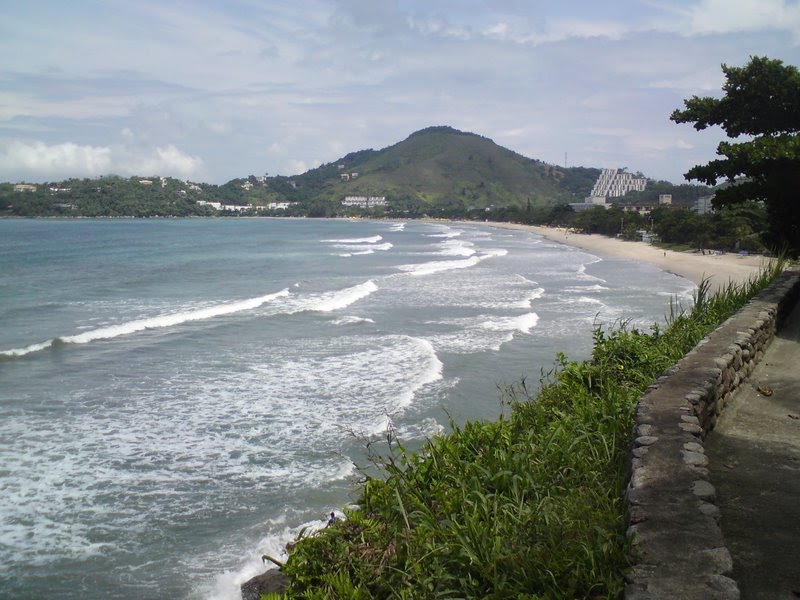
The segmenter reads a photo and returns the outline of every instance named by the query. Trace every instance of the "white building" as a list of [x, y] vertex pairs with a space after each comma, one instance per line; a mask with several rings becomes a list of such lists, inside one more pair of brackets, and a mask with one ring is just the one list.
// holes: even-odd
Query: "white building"
[[630, 191], [644, 191], [646, 184], [646, 178], [642, 177], [637, 177], [623, 169], [603, 169], [594, 186], [587, 201], [596, 204], [603, 204], [608, 197], [616, 197], [623, 196]]
[[364, 208], [366, 209], [381, 206], [387, 206], [386, 196], [346, 196], [341, 202], [343, 206]]

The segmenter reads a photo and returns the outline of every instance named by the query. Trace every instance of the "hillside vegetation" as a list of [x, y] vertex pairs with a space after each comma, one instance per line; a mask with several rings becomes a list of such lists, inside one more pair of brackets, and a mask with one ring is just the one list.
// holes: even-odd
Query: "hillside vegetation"
[[[526, 157], [496, 144], [490, 139], [444, 126], [427, 128], [414, 133], [404, 140], [381, 150], [360, 150], [297, 176], [245, 177], [234, 179], [222, 185], [197, 184], [151, 175], [126, 178], [108, 176], [97, 179], [75, 179], [38, 185], [35, 192], [14, 192], [12, 184], [0, 184], [0, 214], [20, 216], [182, 216], [218, 214], [199, 202], [215, 202], [231, 206], [247, 206], [250, 213], [316, 217], [354, 214], [365, 211], [343, 208], [341, 201], [347, 196], [377, 196], [386, 198], [387, 205], [369, 213], [375, 216], [420, 216], [427, 213], [448, 216], [489, 208], [546, 207], [580, 200], [588, 194], [599, 173], [599, 169], [579, 167], [565, 169]], [[288, 207], [275, 207], [275, 203], [293, 203]]]
[[[412, 134], [406, 140], [378, 151], [365, 151], [347, 155], [334, 164], [321, 167], [322, 172], [331, 171], [337, 177], [328, 188], [320, 191], [328, 199], [337, 199], [346, 195], [385, 195], [394, 202], [410, 207], [441, 206], [456, 206], [468, 209], [510, 205], [525, 206], [529, 201], [535, 205], [547, 205], [574, 201], [587, 194], [599, 173], [598, 169], [565, 169], [528, 158], [498, 145], [488, 138], [447, 127], [431, 127]], [[312, 171], [295, 179], [302, 185], [316, 173]], [[357, 177], [341, 182], [340, 173], [358, 173]]]

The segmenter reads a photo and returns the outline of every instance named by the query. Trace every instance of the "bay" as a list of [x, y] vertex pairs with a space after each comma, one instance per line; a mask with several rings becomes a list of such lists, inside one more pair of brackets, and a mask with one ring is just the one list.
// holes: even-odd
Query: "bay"
[[693, 284], [647, 265], [599, 257], [519, 231], [476, 224], [292, 219], [82, 220], [0, 220], [0, 597], [12, 599], [53, 596], [65, 598], [238, 598], [238, 584], [262, 570], [261, 554], [281, 555], [283, 546], [304, 526], [323, 526], [326, 514], [351, 502], [357, 464], [364, 464], [363, 439], [383, 436], [390, 425], [411, 447], [446, 429], [448, 421], [495, 418], [502, 410], [498, 387], [525, 378], [535, 386], [561, 350], [575, 360], [589, 355], [593, 326], [624, 321], [641, 328], [662, 320], [672, 297], [688, 303]]

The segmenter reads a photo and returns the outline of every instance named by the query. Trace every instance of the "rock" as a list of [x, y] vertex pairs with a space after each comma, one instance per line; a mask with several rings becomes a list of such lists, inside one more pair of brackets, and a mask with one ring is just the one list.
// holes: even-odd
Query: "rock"
[[241, 592], [242, 600], [258, 600], [262, 594], [275, 593], [283, 593], [288, 586], [289, 580], [284, 574], [277, 569], [271, 569], [262, 574], [256, 576], [242, 584], [240, 588]]

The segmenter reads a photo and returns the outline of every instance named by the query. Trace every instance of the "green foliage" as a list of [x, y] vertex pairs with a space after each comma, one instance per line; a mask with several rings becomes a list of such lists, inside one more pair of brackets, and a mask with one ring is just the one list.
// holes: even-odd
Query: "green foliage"
[[745, 67], [721, 66], [726, 78], [723, 98], [695, 97], [684, 101], [685, 110], [674, 110], [670, 118], [677, 123], [692, 123], [699, 131], [711, 126], [721, 126], [729, 138], [736, 139], [745, 136], [743, 141], [732, 142], [724, 141], [718, 145], [717, 153], [721, 158], [694, 167], [685, 174], [687, 179], [695, 179], [713, 186], [721, 177], [734, 184], [719, 190], [715, 197], [715, 206], [734, 204], [747, 200], [764, 200], [769, 213], [770, 229], [768, 243], [778, 249], [785, 248], [794, 255], [800, 254], [800, 112], [800, 71], [795, 67], [764, 57], [752, 57]]
[[386, 451], [378, 453], [368, 444], [372, 459], [383, 477], [365, 477], [356, 509], [345, 509], [346, 519], [296, 543], [283, 570], [291, 580], [284, 598], [434, 599], [439, 598], [621, 598], [624, 589], [623, 573], [629, 563], [630, 549], [625, 533], [626, 516], [623, 495], [626, 482], [626, 464], [637, 400], [649, 384], [774, 277], [784, 266], [779, 262], [744, 286], [729, 285], [722, 293], [709, 297], [707, 283], [700, 286], [690, 312], [674, 304], [664, 327], [654, 325], [648, 334], [622, 324], [609, 333], [596, 328], [591, 359], [573, 363], [560, 354], [555, 371], [543, 380], [537, 396], [531, 394], [524, 380], [504, 391], [512, 413], [493, 422], [469, 422], [461, 427], [452, 422], [450, 434], [432, 439], [417, 453], [408, 452], [390, 429]]
[[[498, 145], [488, 138], [443, 126], [427, 128], [413, 133], [405, 140], [381, 150], [368, 150], [349, 154], [343, 158], [292, 178], [298, 190], [303, 190], [302, 202], [323, 199], [337, 201], [347, 195], [388, 196], [391, 214], [412, 216], [424, 214], [448, 218], [463, 216], [470, 209], [500, 208], [510, 206], [523, 207], [530, 200], [537, 206], [575, 200], [575, 194], [586, 195], [597, 177], [598, 169], [575, 168], [565, 169], [524, 157]], [[358, 173], [358, 177], [341, 180], [341, 174]]]

